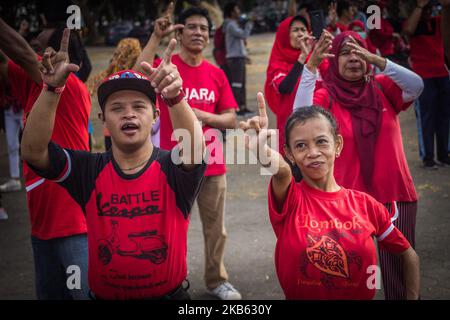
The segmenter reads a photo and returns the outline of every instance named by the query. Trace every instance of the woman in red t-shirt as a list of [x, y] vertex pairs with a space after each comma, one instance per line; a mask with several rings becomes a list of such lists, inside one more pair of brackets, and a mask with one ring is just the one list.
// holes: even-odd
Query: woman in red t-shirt
[[[298, 107], [314, 103], [330, 110], [337, 119], [346, 144], [341, 156], [336, 162], [335, 176], [338, 183], [344, 187], [366, 192], [382, 203], [390, 210], [395, 213], [392, 219], [414, 247], [415, 243], [414, 234], [417, 209], [417, 197], [404, 152], [398, 114], [409, 107], [414, 99], [419, 96], [423, 88], [423, 82], [418, 75], [386, 59], [369, 52], [365, 41], [355, 32], [347, 31], [340, 34], [333, 39], [331, 54], [335, 56], [329, 59], [329, 67], [323, 78], [322, 88], [314, 92], [307, 88], [313, 87], [317, 78], [315, 70], [326, 49], [321, 52], [314, 50], [308, 63], [304, 69], [294, 105]], [[405, 293], [401, 275], [397, 270], [401, 269], [400, 260], [381, 252], [381, 262], [387, 299], [405, 299]], [[374, 77], [371, 74], [372, 64], [383, 72]]]
[[[272, 225], [277, 238], [275, 257], [276, 271], [282, 288], [287, 299], [372, 299], [380, 285], [380, 274], [377, 264], [377, 252], [374, 240], [375, 236], [382, 251], [387, 250], [398, 255], [401, 259], [404, 267], [404, 279], [408, 299], [417, 299], [419, 295], [419, 262], [417, 254], [399, 230], [392, 224], [389, 213], [383, 205], [365, 193], [344, 188], [337, 183], [333, 175], [335, 159], [340, 157], [344, 144], [343, 138], [338, 131], [336, 121], [328, 111], [316, 106], [300, 108], [287, 120], [285, 153], [289, 161], [298, 166], [304, 176], [302, 182], [296, 183], [293, 179], [290, 167], [280, 154], [267, 145], [268, 132], [266, 127], [268, 123], [263, 96], [259, 93], [258, 100], [260, 115], [240, 124], [241, 129], [246, 130], [246, 146], [256, 153], [261, 163], [270, 165], [269, 170], [274, 173], [269, 188], [269, 213]], [[258, 135], [248, 133], [249, 129], [258, 131]]]

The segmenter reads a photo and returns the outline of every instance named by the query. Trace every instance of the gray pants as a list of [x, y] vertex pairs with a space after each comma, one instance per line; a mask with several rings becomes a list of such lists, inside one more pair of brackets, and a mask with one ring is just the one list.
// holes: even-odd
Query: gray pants
[[20, 163], [19, 148], [20, 150], [19, 133], [22, 128], [23, 130], [22, 116], [23, 118], [23, 111], [16, 113], [10, 108], [4, 110], [5, 120], [5, 128], [8, 147], [8, 153], [10, 174], [11, 178], [18, 179], [20, 176]]
[[227, 75], [236, 101], [240, 109], [245, 109], [246, 105], [246, 60], [243, 56], [242, 58], [228, 58], [227, 61], [228, 73]]

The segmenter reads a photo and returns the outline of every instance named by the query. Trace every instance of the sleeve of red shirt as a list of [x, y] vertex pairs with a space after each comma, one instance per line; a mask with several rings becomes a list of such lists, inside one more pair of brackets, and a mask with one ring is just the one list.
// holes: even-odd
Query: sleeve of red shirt
[[276, 236], [278, 238], [284, 223], [286, 216], [291, 213], [295, 211], [298, 205], [299, 199], [300, 198], [299, 189], [293, 177], [289, 186], [286, 197], [282, 206], [281, 211], [278, 208], [275, 198], [272, 186], [272, 179], [270, 180], [268, 194], [269, 217]]
[[390, 103], [391, 107], [394, 109], [397, 114], [407, 109], [411, 105], [413, 101], [405, 103], [403, 101], [403, 93], [401, 89], [393, 80], [386, 76], [381, 74], [375, 77], [375, 81], [377, 81], [381, 87], [381, 91]]
[[283, 219], [291, 210], [292, 212], [292, 207], [298, 203], [298, 196], [296, 192], [296, 186], [295, 181], [293, 177], [289, 186], [286, 197], [282, 206], [281, 212], [278, 208], [277, 203], [273, 190], [272, 183], [272, 179], [270, 180], [269, 187], [268, 201], [269, 209], [269, 213], [271, 220], [279, 221]]
[[401, 253], [405, 251], [410, 248], [410, 244], [403, 234], [394, 226], [391, 220], [391, 216], [387, 209], [380, 203], [378, 203], [375, 199], [371, 198], [368, 200], [373, 203], [371, 205], [372, 212], [369, 213], [369, 218], [371, 219], [376, 231], [375, 237], [376, 235], [379, 245], [380, 249], [388, 251], [397, 254]]
[[221, 84], [220, 86], [222, 89], [218, 102], [217, 107], [217, 112], [220, 113], [229, 109], [238, 109], [237, 103], [235, 99], [229, 83], [223, 70], [219, 69], [219, 80]]

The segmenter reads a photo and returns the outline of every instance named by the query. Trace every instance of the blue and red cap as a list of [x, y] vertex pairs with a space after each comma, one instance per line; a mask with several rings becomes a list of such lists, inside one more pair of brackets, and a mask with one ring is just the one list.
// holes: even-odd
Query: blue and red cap
[[108, 97], [115, 92], [123, 90], [133, 90], [141, 92], [147, 96], [155, 107], [156, 105], [156, 94], [153, 87], [152, 88], [151, 83], [147, 76], [139, 72], [132, 70], [122, 70], [107, 77], [103, 80], [98, 89], [97, 95], [99, 104], [103, 112]]

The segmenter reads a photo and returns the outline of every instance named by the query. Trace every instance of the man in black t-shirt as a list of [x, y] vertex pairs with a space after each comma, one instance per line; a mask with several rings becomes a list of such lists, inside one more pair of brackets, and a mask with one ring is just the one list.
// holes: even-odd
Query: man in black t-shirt
[[[182, 82], [176, 67], [169, 61], [177, 42], [173, 39], [167, 49], [160, 67], [154, 69], [146, 62], [141, 63], [146, 75], [130, 70], [121, 71], [106, 78], [98, 89], [99, 103], [102, 109], [104, 122], [112, 136], [112, 149], [106, 153], [96, 154], [62, 148], [51, 141], [55, 116], [60, 96], [69, 73], [76, 72], [78, 67], [68, 62], [67, 51], [70, 30], [65, 30], [59, 53], [47, 48], [42, 61], [42, 74], [44, 88], [29, 114], [22, 141], [22, 156], [36, 173], [45, 178], [55, 181], [65, 188], [82, 209], [86, 216], [88, 232], [89, 258], [89, 284], [93, 297], [100, 299], [138, 299], [142, 298], [185, 299], [189, 297], [181, 285], [187, 274], [187, 234], [190, 210], [199, 190], [206, 166], [202, 160], [200, 164], [193, 163], [197, 153], [203, 155], [205, 147], [201, 127], [184, 97]], [[151, 124], [160, 113], [156, 108], [156, 94], [160, 94], [170, 107], [170, 115], [174, 129], [185, 129], [191, 138], [190, 151], [184, 149], [179, 157], [180, 165], [174, 163], [172, 153], [153, 146], [150, 139]]]

